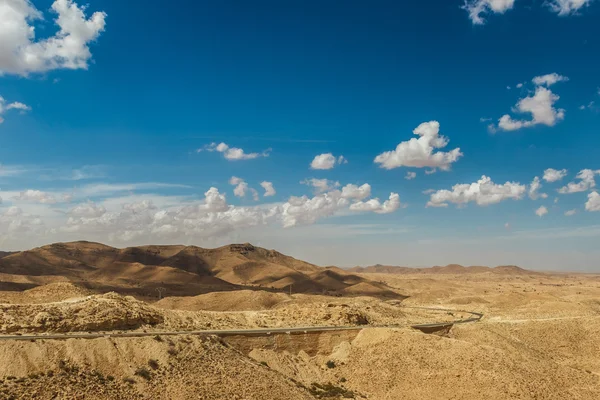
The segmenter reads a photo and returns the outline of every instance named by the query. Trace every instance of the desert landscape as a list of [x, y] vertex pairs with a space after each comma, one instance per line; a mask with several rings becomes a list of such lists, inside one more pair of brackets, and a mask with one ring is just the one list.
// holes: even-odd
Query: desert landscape
[[307, 399], [322, 398], [417, 399], [428, 398], [485, 399], [597, 399], [600, 395], [600, 275], [532, 272], [515, 266], [410, 268], [378, 265], [348, 269], [321, 267], [249, 244], [236, 244], [214, 249], [185, 246], [147, 246], [119, 249], [92, 242], [56, 243], [22, 252], [2, 253], [0, 267], [0, 399]]

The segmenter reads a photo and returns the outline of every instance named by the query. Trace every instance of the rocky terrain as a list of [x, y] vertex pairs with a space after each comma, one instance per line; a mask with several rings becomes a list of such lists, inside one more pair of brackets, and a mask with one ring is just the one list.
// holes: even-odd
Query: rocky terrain
[[[428, 398], [479, 399], [600, 399], [600, 275], [535, 273], [515, 267], [468, 267], [454, 266], [409, 270], [378, 266], [350, 273], [334, 267], [322, 268], [274, 252], [247, 245], [234, 245], [212, 250], [179, 246], [149, 246], [122, 250], [85, 242], [53, 245], [4, 257], [0, 261], [0, 399], [343, 399], [420, 399]], [[246, 336], [167, 335], [163, 332], [215, 329], [243, 329], [356, 325], [356, 330]], [[484, 313], [481, 322], [453, 326], [430, 335], [409, 327], [414, 323], [450, 321], [469, 317], [462, 309]], [[102, 337], [94, 339], [47, 339], [45, 335], [83, 333], [144, 333], [145, 337]], [[40, 335], [32, 340], [5, 340], [6, 335]]]

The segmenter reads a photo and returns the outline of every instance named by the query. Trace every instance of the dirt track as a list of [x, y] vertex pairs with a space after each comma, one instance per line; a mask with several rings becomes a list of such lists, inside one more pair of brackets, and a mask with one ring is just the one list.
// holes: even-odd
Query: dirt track
[[327, 326], [294, 327], [282, 328], [248, 329], [210, 330], [186, 331], [165, 331], [143, 332], [117, 332], [113, 333], [109, 332], [87, 333], [63, 334], [27, 335], [0, 335], [0, 340], [55, 340], [78, 339], [94, 339], [106, 337], [143, 337], [166, 336], [188, 335], [211, 336], [209, 335], [224, 336], [262, 336], [276, 334], [299, 334], [311, 332], [322, 332], [352, 330], [360, 330], [370, 328], [395, 328], [410, 327], [421, 330], [433, 331], [450, 327], [455, 324], [460, 324], [480, 321], [483, 316], [482, 313], [460, 310], [454, 310], [438, 308], [418, 307], [406, 307], [434, 311], [457, 312], [469, 313], [473, 316], [471, 318], [445, 322], [437, 322], [422, 324], [408, 325], [404, 324], [388, 325]]

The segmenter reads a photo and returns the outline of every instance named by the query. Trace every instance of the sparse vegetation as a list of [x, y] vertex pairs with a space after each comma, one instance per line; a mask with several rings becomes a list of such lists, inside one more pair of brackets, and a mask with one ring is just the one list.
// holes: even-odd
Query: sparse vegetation
[[174, 347], [170, 347], [167, 349], [167, 353], [172, 356], [176, 356], [178, 353], [177, 349]]
[[130, 384], [135, 384], [136, 381], [134, 379], [130, 377], [125, 377], [127, 378], [123, 378], [123, 382]]
[[144, 367], [140, 367], [135, 371], [134, 375], [139, 376], [146, 380], [151, 380], [152, 376], [151, 372], [146, 368]]
[[327, 368], [332, 369], [336, 367], [336, 363], [332, 360], [330, 360], [326, 362], [326, 364]]
[[336, 386], [330, 383], [322, 384], [317, 383], [313, 383], [308, 390], [312, 395], [319, 399], [328, 398], [355, 398], [355, 393], [342, 387]]
[[152, 369], [157, 370], [160, 366], [157, 360], [153, 359], [149, 359], [151, 360], [148, 360], [148, 364]]

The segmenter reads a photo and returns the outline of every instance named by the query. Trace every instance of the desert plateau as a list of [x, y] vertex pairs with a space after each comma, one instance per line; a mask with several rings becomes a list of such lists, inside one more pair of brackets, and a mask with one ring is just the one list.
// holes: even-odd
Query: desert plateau
[[487, 267], [449, 266], [417, 269], [377, 265], [347, 270], [313, 265], [248, 243], [209, 249], [190, 246], [147, 246], [119, 249], [88, 241], [56, 244], [1, 256], [0, 265], [0, 398], [11, 399], [414, 399], [433, 398], [474, 399], [600, 399], [600, 276], [591, 274], [568, 274], [533, 272], [515, 266]]

